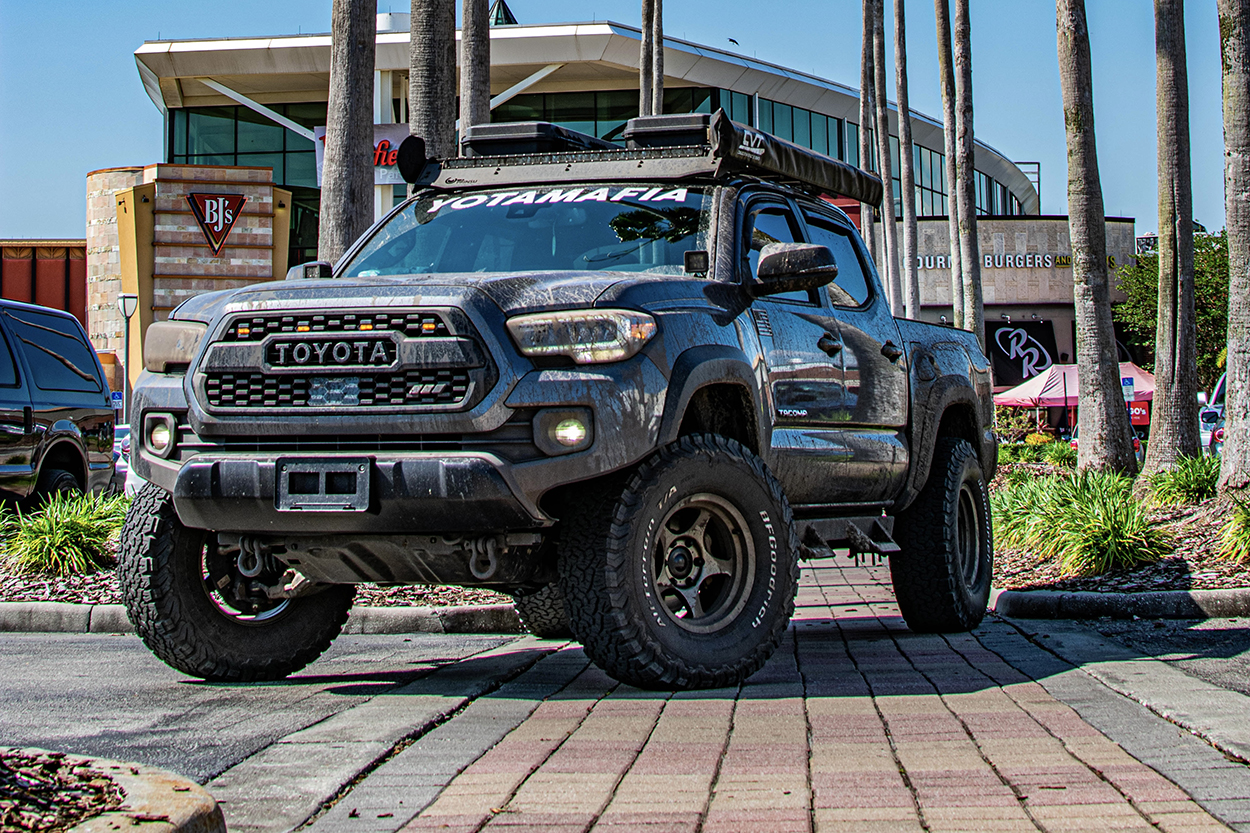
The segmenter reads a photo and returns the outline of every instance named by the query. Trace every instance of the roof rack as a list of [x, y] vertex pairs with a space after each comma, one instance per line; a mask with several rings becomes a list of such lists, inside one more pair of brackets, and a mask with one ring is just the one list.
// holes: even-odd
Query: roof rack
[[440, 161], [426, 159], [421, 137], [409, 137], [400, 148], [400, 170], [406, 181], [421, 186], [447, 188], [529, 181], [552, 182], [621, 179], [676, 179], [744, 174], [818, 193], [846, 197], [877, 207], [882, 203], [884, 188], [881, 178], [846, 163], [730, 120], [721, 109], [714, 114], [691, 114], [632, 118], [625, 127], [626, 148], [545, 122], [503, 123], [470, 127], [465, 140], [467, 157]]

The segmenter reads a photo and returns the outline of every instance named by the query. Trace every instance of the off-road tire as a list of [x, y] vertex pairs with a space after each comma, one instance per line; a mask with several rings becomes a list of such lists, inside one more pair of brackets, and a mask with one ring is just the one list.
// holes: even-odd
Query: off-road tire
[[66, 470], [55, 468], [47, 468], [40, 473], [37, 483], [34, 496], [35, 500], [41, 502], [55, 496], [75, 496], [83, 493], [83, 486], [74, 474]]
[[532, 634], [541, 638], [558, 639], [572, 636], [563, 596], [557, 583], [550, 583], [536, 592], [514, 596], [514, 606], [523, 626]]
[[315, 595], [293, 599], [281, 615], [262, 622], [246, 623], [230, 618], [214, 604], [204, 586], [200, 560], [205, 532], [181, 525], [169, 494], [150, 482], [134, 498], [123, 525], [118, 558], [118, 578], [128, 616], [146, 645], [164, 662], [183, 673], [212, 681], [238, 682], [279, 680], [303, 668], [324, 652], [345, 625], [355, 591], [353, 586], [333, 586]]
[[[928, 481], [914, 503], [898, 518], [896, 540], [902, 551], [889, 557], [893, 587], [902, 616], [912, 631], [930, 633], [964, 632], [977, 627], [984, 617], [988, 603], [993, 567], [992, 533], [987, 484], [977, 455], [971, 444], [962, 439], [939, 438]], [[973, 512], [976, 522], [961, 530], [961, 504], [965, 522]], [[975, 544], [966, 537], [975, 530]]]
[[[559, 581], [573, 633], [594, 662], [619, 681], [645, 688], [690, 689], [736, 685], [762, 667], [778, 645], [793, 613], [799, 575], [799, 544], [790, 508], [780, 485], [761, 460], [736, 441], [710, 434], [684, 436], [661, 450], [628, 475], [613, 480], [563, 518], [559, 544]], [[663, 534], [659, 527], [673, 521], [685, 501], [707, 498], [719, 501], [745, 523], [739, 533], [719, 534], [718, 540], [740, 541], [743, 582], [750, 576], [750, 587], [716, 595], [728, 609], [708, 626], [709, 632], [693, 632], [678, 622], [663, 601], [656, 580], [656, 553]]]

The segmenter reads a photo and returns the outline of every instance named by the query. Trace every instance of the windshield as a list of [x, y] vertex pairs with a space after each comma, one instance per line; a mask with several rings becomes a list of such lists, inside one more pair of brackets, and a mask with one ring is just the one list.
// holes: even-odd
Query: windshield
[[463, 191], [454, 194], [426, 193], [408, 204], [374, 235], [341, 274], [347, 278], [431, 273], [608, 270], [683, 275], [685, 251], [706, 249], [711, 200], [708, 188], [595, 184], [518, 190]]

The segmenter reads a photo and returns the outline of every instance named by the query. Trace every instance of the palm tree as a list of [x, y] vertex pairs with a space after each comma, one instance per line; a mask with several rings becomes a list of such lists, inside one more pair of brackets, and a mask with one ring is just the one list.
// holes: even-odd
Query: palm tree
[[1159, 234], [1158, 239], [1158, 310], [1156, 340], [1156, 390], [1152, 406], [1151, 435], [1144, 471], [1153, 472], [1173, 467], [1180, 456], [1197, 456], [1200, 452], [1196, 399], [1197, 385], [1194, 255], [1188, 97], [1183, 0], [1155, 0]]
[[939, 69], [943, 106], [945, 169], [946, 173], [948, 232], [950, 256], [950, 275], [953, 321], [955, 327], [964, 328], [964, 300], [959, 225], [956, 194], [957, 185], [955, 99], [955, 82], [951, 49], [951, 26], [948, 0], [935, 0], [935, 12], [937, 27]]
[[653, 92], [654, 84], [654, 22], [656, 0], [642, 0], [641, 9], [641, 35], [639, 69], [640, 73], [640, 89], [639, 112], [641, 116], [652, 115], [654, 102]]
[[445, 159], [457, 156], [455, 121], [456, 61], [455, 48], [455, 0], [411, 0], [410, 78], [409, 82], [410, 132], [425, 139], [427, 155], [432, 158]]
[[460, 89], [460, 133], [462, 139], [470, 126], [490, 123], [490, 80], [491, 68], [490, 45], [489, 6], [488, 0], [464, 0], [462, 9]]
[[1217, 0], [1221, 46], [1225, 157], [1225, 196], [1230, 278], [1226, 378], [1226, 438], [1221, 457], [1220, 490], [1244, 493], [1250, 485], [1250, 327], [1250, 0]]
[[892, 171], [885, 64], [884, 21], [884, 0], [874, 0], [873, 40], [875, 120], [878, 166], [884, 185], [884, 258], [886, 280], [885, 285], [893, 316], [904, 315], [901, 279], [898, 258], [897, 226], [893, 200]]
[[374, 211], [373, 171], [370, 152], [373, 140], [374, 63], [376, 46], [376, 3], [372, 0], [334, 0], [332, 7], [332, 33], [329, 94], [319, 220], [318, 259], [334, 263], [371, 224]]
[[955, 181], [959, 232], [961, 269], [963, 282], [963, 327], [976, 335], [985, 344], [984, 313], [976, 207], [971, 44], [969, 7], [968, 0], [955, 0], [955, 14], [953, 34], [953, 58], [955, 71], [956, 169]]
[[[871, 127], [874, 110], [874, 71], [872, 37], [875, 0], [863, 0], [862, 9], [861, 83], [860, 92], [858, 142], [859, 146], [859, 167], [865, 171], [872, 171], [872, 141], [873, 131]], [[860, 230], [874, 263], [881, 263], [874, 229], [873, 206], [861, 203], [860, 214]]]
[[900, 181], [903, 215], [902, 275], [904, 308], [907, 318], [918, 319], [920, 312], [920, 295], [917, 264], [918, 232], [916, 212], [913, 146], [908, 99], [905, 18], [904, 0], [894, 0], [894, 35], [896, 82], [896, 94], [899, 128]]
[[653, 115], [661, 115], [664, 111], [664, 69], [663, 0], [651, 0], [654, 5], [652, 20], [652, 102], [651, 111]]
[[1128, 414], [1121, 391], [1107, 277], [1105, 219], [1096, 152], [1090, 56], [1084, 0], [1057, 0], [1057, 45], [1068, 153], [1068, 202], [1077, 340], [1077, 365], [1081, 382], [1078, 426], [1080, 431], [1079, 467], [1133, 473], [1136, 469]]

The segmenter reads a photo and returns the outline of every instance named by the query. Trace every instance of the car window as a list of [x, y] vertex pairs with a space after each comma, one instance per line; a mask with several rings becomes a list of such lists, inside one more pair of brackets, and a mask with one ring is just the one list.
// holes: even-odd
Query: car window
[[14, 359], [6, 338], [0, 332], [0, 387], [18, 387], [18, 375]]
[[868, 282], [854, 242], [849, 232], [833, 220], [812, 212], [804, 212], [811, 238], [809, 242], [826, 246], [832, 251], [838, 268], [837, 280], [827, 285], [830, 299], [835, 306], [852, 307], [862, 306], [869, 298]]
[[[758, 267], [761, 250], [770, 243], [785, 242], [801, 242], [791, 211], [786, 206], [775, 204], [765, 204], [751, 209], [744, 230], [748, 229], [750, 245], [748, 253], [750, 276], [758, 279]], [[784, 299], [805, 302], [810, 302], [812, 293], [798, 290], [766, 296], [771, 299]]]
[[96, 362], [93, 352], [83, 340], [75, 321], [30, 310], [5, 310], [4, 314], [30, 367], [34, 384], [42, 390], [92, 392], [100, 392], [102, 388], [96, 370]]

